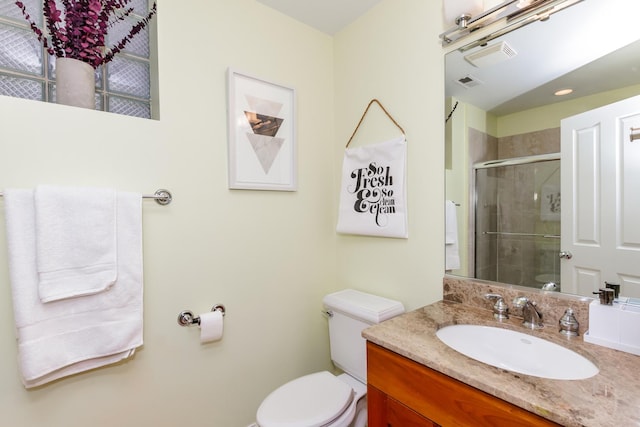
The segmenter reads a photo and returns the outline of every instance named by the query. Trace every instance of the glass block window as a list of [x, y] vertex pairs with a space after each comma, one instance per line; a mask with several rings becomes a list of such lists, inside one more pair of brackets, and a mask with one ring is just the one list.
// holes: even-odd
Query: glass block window
[[[55, 103], [55, 57], [48, 54], [32, 31], [13, 0], [0, 0], [0, 95], [9, 96]], [[96, 90], [96, 109], [113, 113], [145, 118], [157, 118], [158, 114], [152, 110], [151, 87], [156, 83], [152, 65], [154, 52], [151, 48], [150, 38], [155, 39], [154, 26], [155, 16], [149, 26], [135, 36], [125, 49], [116, 55], [113, 60], [97, 69], [95, 74]], [[153, 0], [133, 0], [128, 4], [135, 9], [130, 19], [119, 21], [109, 31], [106, 44], [111, 45], [124, 37], [134, 23], [146, 16]], [[42, 0], [22, 0], [30, 16], [43, 28]]]

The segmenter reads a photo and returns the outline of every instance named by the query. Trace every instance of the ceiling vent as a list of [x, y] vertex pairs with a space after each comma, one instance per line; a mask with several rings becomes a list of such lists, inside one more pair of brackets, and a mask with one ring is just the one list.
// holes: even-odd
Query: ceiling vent
[[465, 87], [466, 88], [471, 88], [482, 84], [484, 83], [471, 75], [466, 76], [456, 80], [457, 83]]
[[486, 47], [478, 51], [465, 56], [465, 59], [473, 65], [479, 68], [494, 65], [509, 59], [517, 55], [516, 51], [504, 41]]

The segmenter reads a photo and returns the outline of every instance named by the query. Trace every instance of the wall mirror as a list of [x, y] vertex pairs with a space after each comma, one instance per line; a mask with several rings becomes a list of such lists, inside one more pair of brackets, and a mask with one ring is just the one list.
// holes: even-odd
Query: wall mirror
[[[529, 24], [484, 43], [474, 43], [472, 34], [445, 53], [446, 156], [445, 160], [447, 221], [446, 226], [446, 272], [450, 274], [589, 296], [607, 281], [622, 283], [623, 295], [640, 298], [640, 267], [614, 278], [606, 277], [583, 261], [572, 259], [580, 266], [570, 274], [563, 272], [564, 264], [573, 258], [565, 248], [564, 230], [577, 227], [567, 215], [569, 203], [561, 189], [576, 176], [561, 167], [562, 120], [640, 95], [640, 34], [633, 25], [627, 25], [627, 17], [640, 14], [640, 2], [625, 0], [592, 1], [585, 0], [553, 15], [550, 19]], [[627, 166], [640, 180], [640, 165], [640, 142], [639, 137], [634, 146], [621, 151], [613, 147], [617, 157], [636, 155], [634, 167], [629, 156]], [[635, 228], [627, 243], [636, 265], [640, 265], [640, 229]], [[631, 140], [631, 126], [640, 127], [640, 115], [632, 115], [625, 125], [632, 124], [621, 137]], [[591, 209], [579, 204], [573, 213], [600, 219]], [[586, 286], [574, 284], [574, 274], [592, 274]], [[558, 96], [553, 93], [563, 89], [573, 90], [569, 95]], [[634, 201], [636, 218], [640, 213], [640, 203]], [[637, 200], [638, 184], [633, 184]]]

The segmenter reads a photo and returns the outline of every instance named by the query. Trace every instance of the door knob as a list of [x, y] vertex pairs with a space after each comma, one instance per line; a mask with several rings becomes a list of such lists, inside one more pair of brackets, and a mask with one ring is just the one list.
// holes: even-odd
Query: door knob
[[559, 258], [567, 259], [571, 259], [572, 257], [572, 253], [568, 251], [563, 251], [559, 253]]

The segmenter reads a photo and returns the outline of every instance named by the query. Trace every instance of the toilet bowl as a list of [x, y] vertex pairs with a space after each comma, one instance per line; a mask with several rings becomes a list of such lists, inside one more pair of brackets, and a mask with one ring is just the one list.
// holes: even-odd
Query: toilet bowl
[[323, 302], [328, 316], [331, 357], [334, 364], [345, 373], [336, 376], [326, 370], [300, 377], [281, 386], [272, 392], [264, 399], [257, 412], [257, 426], [262, 427], [363, 427], [367, 426], [366, 375], [366, 342], [361, 335], [362, 330], [369, 326], [388, 319], [404, 312], [404, 307], [400, 302], [353, 290], [349, 289], [324, 296]]
[[267, 397], [260, 406], [257, 413], [257, 425], [263, 427], [366, 427], [366, 385], [346, 374], [335, 376], [326, 370], [301, 377], [287, 383], [272, 392]]

